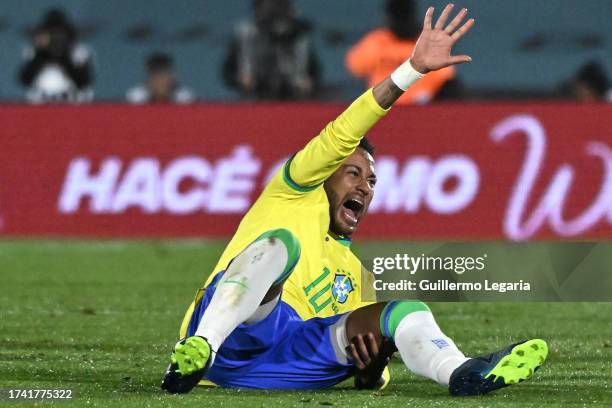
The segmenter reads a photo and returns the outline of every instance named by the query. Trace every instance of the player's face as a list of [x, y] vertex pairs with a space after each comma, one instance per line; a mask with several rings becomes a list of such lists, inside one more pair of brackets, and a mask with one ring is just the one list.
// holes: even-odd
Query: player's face
[[374, 170], [374, 158], [363, 149], [358, 148], [332, 175], [324, 184], [330, 206], [330, 228], [332, 232], [345, 236], [351, 236], [356, 229], [363, 216], [366, 214], [373, 196], [376, 177]]

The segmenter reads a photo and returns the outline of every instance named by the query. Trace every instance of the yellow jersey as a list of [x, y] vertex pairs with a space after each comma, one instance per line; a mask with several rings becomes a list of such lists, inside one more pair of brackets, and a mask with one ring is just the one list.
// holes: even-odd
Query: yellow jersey
[[[370, 89], [349, 106], [342, 114], [329, 124], [301, 150], [297, 153], [276, 173], [244, 217], [207, 281], [206, 286], [218, 272], [225, 270], [230, 261], [263, 233], [272, 229], [285, 228], [292, 232], [301, 245], [301, 256], [289, 278], [284, 284], [281, 299], [292, 307], [303, 320], [315, 317], [326, 317], [350, 311], [369, 303], [362, 302], [362, 264], [350, 250], [350, 239], [334, 237], [329, 231], [330, 222], [329, 203], [322, 184], [357, 147], [363, 136], [387, 111], [378, 105]], [[185, 319], [187, 324], [195, 303], [201, 295], [202, 290], [188, 311]]]

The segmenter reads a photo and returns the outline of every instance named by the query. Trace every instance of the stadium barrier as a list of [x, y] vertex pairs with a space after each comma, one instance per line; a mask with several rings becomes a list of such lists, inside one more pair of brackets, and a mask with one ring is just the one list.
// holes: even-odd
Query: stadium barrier
[[[73, 107], [1, 106], [0, 113], [2, 128], [0, 158], [0, 236], [159, 237], [192, 236], [229, 237], [272, 173], [343, 109], [335, 104], [216, 105], [134, 107], [107, 105]], [[377, 147], [377, 172], [379, 180], [369, 214], [364, 221], [358, 236], [381, 239], [443, 239], [466, 240], [493, 239], [603, 239], [612, 237], [612, 107], [604, 105], [541, 104], [447, 104], [427, 107], [396, 107], [368, 135]]]

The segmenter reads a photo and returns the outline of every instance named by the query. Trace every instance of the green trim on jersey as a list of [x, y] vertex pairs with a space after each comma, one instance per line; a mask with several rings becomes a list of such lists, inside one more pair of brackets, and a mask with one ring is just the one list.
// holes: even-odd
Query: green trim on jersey
[[287, 229], [281, 228], [265, 232], [257, 238], [254, 242], [268, 238], [276, 238], [283, 242], [287, 250], [288, 256], [286, 265], [281, 275], [273, 284], [277, 284], [285, 281], [297, 264], [301, 254], [301, 247], [297, 237]]
[[330, 236], [336, 241], [342, 245], [348, 248], [350, 248], [352, 243], [352, 239], [351, 238], [336, 234], [332, 231], [330, 231], [332, 230], [328, 231], [328, 235]]
[[394, 339], [394, 334], [402, 319], [409, 314], [420, 311], [430, 311], [429, 307], [423, 302], [416, 300], [408, 301], [407, 299], [402, 301], [394, 301], [387, 303], [380, 316], [380, 328], [382, 335], [390, 339]]
[[335, 240], [340, 243], [342, 245], [348, 248], [352, 247], [351, 246], [352, 241], [350, 239], [346, 238], [339, 238]]
[[295, 190], [303, 193], [312, 191], [319, 187], [323, 183], [312, 186], [302, 186], [297, 183], [291, 178], [290, 173], [290, 166], [292, 161], [295, 156], [295, 153], [285, 164], [283, 170], [283, 179], [285, 183]]

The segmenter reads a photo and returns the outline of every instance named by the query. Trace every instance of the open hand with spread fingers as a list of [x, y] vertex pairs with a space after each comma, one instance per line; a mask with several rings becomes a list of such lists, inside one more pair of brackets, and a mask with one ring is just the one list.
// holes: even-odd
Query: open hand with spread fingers
[[448, 66], [471, 61], [471, 57], [467, 55], [451, 55], [452, 48], [457, 41], [474, 25], [474, 18], [468, 19], [464, 24], [460, 25], [467, 14], [467, 9], [463, 8], [446, 26], [446, 23], [454, 7], [454, 4], [448, 4], [444, 9], [434, 26], [432, 28], [432, 19], [434, 12], [434, 7], [429, 7], [425, 15], [423, 31], [420, 35], [412, 55], [410, 59], [412, 67], [417, 71], [423, 74], [443, 68]]

